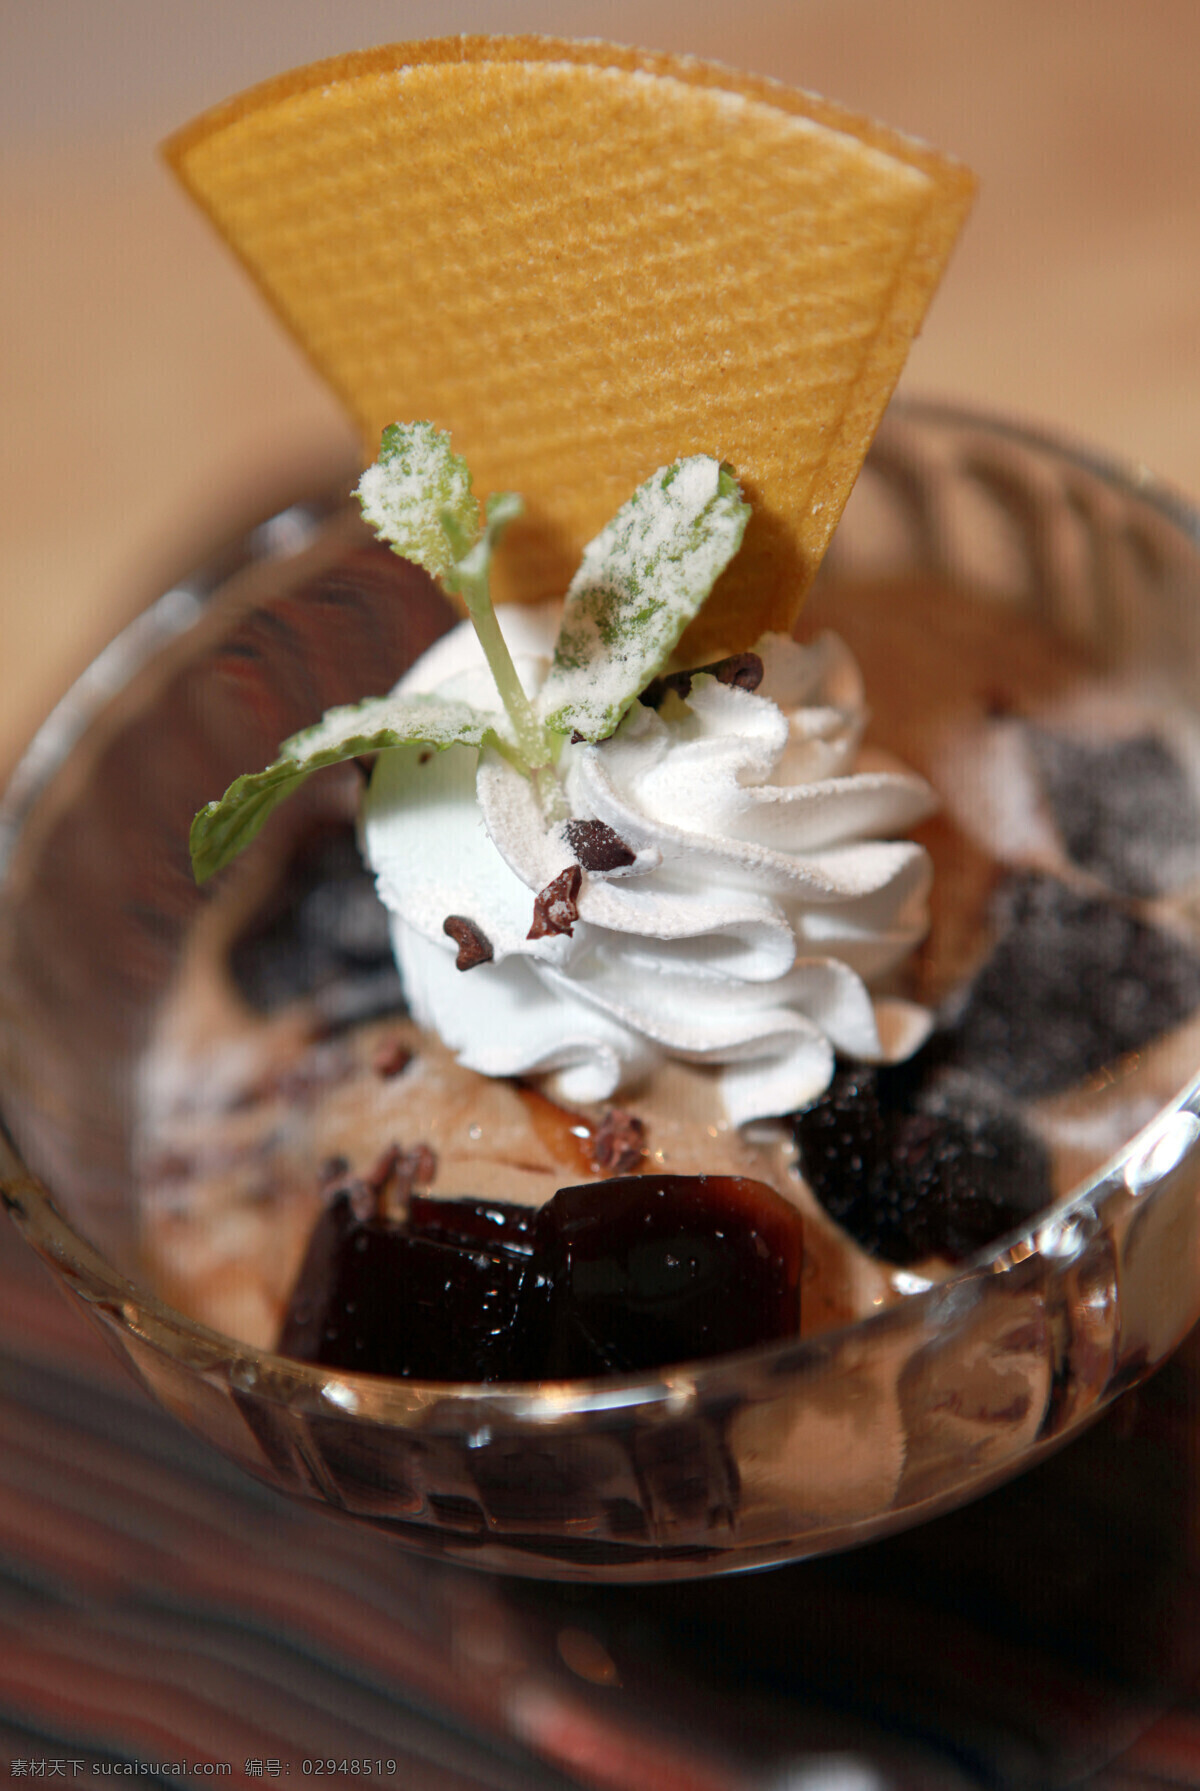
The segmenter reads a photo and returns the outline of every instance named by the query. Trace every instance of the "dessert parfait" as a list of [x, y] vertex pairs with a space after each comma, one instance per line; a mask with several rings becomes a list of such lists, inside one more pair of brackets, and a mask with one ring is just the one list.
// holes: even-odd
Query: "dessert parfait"
[[[355, 1059], [324, 1098], [281, 1123], [269, 1159], [306, 1162], [308, 1185], [270, 1203], [291, 1229], [229, 1264], [152, 1224], [156, 1279], [190, 1312], [205, 1284], [249, 1340], [333, 1365], [418, 1378], [510, 1382], [625, 1372], [715, 1355], [845, 1322], [897, 1296], [890, 1266], [855, 1248], [801, 1175], [794, 1117], [828, 1094], [838, 1058], [861, 1065], [905, 1062], [930, 1033], [933, 1017], [905, 988], [905, 963], [927, 930], [928, 854], [904, 836], [936, 803], [925, 781], [863, 743], [867, 705], [854, 661], [833, 634], [801, 647], [793, 623], [971, 195], [970, 177], [929, 150], [767, 83], [636, 52], [529, 40], [446, 40], [307, 71], [191, 126], [171, 148], [172, 161], [383, 448], [358, 485], [367, 524], [469, 613], [388, 695], [326, 716], [198, 815], [191, 841], [198, 877], [219, 873], [288, 794], [336, 763], [371, 761], [356, 830], [387, 921], [408, 1017], [321, 1048]], [[153, 1170], [186, 1161], [193, 1204], [209, 1165], [239, 1161], [211, 1104], [184, 1003], [153, 1050], [141, 1137], [151, 1215], [180, 1205]], [[795, 299], [777, 316], [749, 295], [727, 259], [741, 247]], [[406, 299], [444, 343], [414, 342]], [[381, 319], [376, 256], [398, 284]], [[208, 1055], [237, 1063], [206, 1013]], [[220, 1093], [246, 1120], [246, 1079]], [[444, 164], [452, 126], [455, 166], [470, 178], [464, 194]], [[371, 145], [360, 166], [345, 145], [357, 130]], [[498, 111], [521, 127], [496, 141]], [[319, 257], [302, 268], [319, 217]], [[312, 1080], [302, 1057], [282, 1075]], [[567, 194], [549, 178], [560, 154]]]
[[[773, 1560], [872, 1534], [1011, 1471], [1160, 1357], [1195, 1306], [1196, 1202], [1155, 1134], [1114, 1226], [1064, 1200], [1150, 1124], [1194, 1072], [1200, 1040], [1200, 759], [1194, 715], [1136, 650], [1139, 602], [1092, 613], [1119, 583], [1077, 549], [1085, 486], [1063, 491], [1064, 539], [1029, 538], [1051, 571], [1023, 582], [979, 546], [911, 579], [854, 563], [859, 527], [804, 604], [971, 197], [970, 176], [928, 150], [805, 95], [687, 61], [547, 40], [473, 39], [395, 47], [297, 72], [209, 114], [169, 146], [171, 160], [364, 433], [357, 506], [248, 602], [233, 582], [185, 680], [148, 705], [200, 813], [158, 800], [153, 820], [171, 833], [148, 884], [186, 923], [162, 984], [143, 979], [128, 1114], [113, 1154], [138, 1191], [129, 1261], [182, 1328], [123, 1339], [148, 1384], [258, 1473], [447, 1550], [519, 1570], [648, 1573]], [[997, 431], [894, 418], [856, 505], [893, 484], [930, 540], [938, 493], [977, 480], [1010, 516], [1048, 517], [1049, 461]], [[1145, 525], [1138, 586], [1169, 586], [1169, 552]], [[1165, 1221], [1136, 1206], [1150, 1181], [1169, 1186]], [[226, 765], [221, 725], [264, 753]], [[197, 788], [191, 767], [218, 762], [232, 779]]]

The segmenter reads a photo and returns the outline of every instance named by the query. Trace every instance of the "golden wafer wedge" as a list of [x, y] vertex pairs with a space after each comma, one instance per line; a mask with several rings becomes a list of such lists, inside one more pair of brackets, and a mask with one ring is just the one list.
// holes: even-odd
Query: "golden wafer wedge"
[[743, 549], [682, 644], [690, 663], [747, 645], [764, 627], [791, 628], [971, 202], [973, 177], [925, 147], [801, 93], [704, 63], [590, 42], [473, 37], [392, 46], [305, 67], [232, 100], [189, 125], [165, 146], [168, 160], [361, 427], [368, 459], [391, 421], [427, 419], [450, 432], [483, 493], [515, 488], [527, 499], [527, 519], [508, 534], [495, 574], [496, 597], [538, 599], [564, 591], [586, 543], [648, 474], [680, 456], [707, 452], [731, 463], [755, 509]]

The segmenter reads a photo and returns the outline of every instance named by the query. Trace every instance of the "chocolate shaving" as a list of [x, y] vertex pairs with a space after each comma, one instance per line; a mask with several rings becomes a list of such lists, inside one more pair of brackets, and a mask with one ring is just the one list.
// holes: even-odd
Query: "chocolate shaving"
[[564, 825], [563, 832], [580, 865], [590, 873], [602, 873], [633, 865], [637, 855], [616, 832], [602, 821], [571, 818]]
[[591, 1142], [592, 1167], [599, 1173], [606, 1175], [619, 1175], [634, 1172], [641, 1163], [645, 1152], [645, 1125], [641, 1119], [625, 1110], [614, 1108], [607, 1113], [597, 1129]]
[[476, 923], [466, 917], [451, 915], [443, 921], [443, 932], [460, 947], [456, 957], [457, 970], [465, 971], [493, 959], [494, 954], [492, 944]]
[[582, 879], [582, 867], [577, 863], [569, 866], [542, 889], [535, 898], [533, 922], [526, 938], [532, 940], [552, 935], [572, 935], [574, 922], [578, 917], [577, 899]]
[[383, 1041], [374, 1054], [372, 1066], [376, 1074], [384, 1079], [391, 1079], [401, 1074], [412, 1060], [414, 1052], [401, 1038], [391, 1038]]
[[640, 695], [641, 703], [657, 710], [670, 692], [674, 691], [683, 701], [690, 695], [694, 678], [702, 674], [712, 675], [718, 682], [748, 691], [755, 691], [761, 683], [764, 673], [763, 663], [759, 655], [753, 652], [742, 652], [690, 670], [666, 674], [653, 680]]

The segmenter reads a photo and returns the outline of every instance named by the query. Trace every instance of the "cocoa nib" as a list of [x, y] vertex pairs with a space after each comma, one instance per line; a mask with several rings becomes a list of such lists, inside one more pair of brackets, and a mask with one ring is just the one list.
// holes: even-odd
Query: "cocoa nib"
[[399, 1217], [415, 1187], [429, 1185], [437, 1174], [437, 1156], [428, 1144], [421, 1142], [407, 1150], [394, 1143], [381, 1154], [363, 1179], [359, 1198], [352, 1197], [352, 1205], [362, 1208], [361, 1217], [372, 1215], [382, 1221]]
[[493, 959], [494, 954], [492, 944], [476, 923], [465, 917], [452, 915], [443, 920], [443, 930], [459, 947], [456, 959], [456, 967], [462, 972]]
[[437, 1155], [429, 1144], [420, 1142], [401, 1154], [397, 1164], [397, 1174], [406, 1181], [408, 1193], [415, 1187], [430, 1185], [437, 1174]]
[[527, 936], [531, 940], [558, 934], [571, 935], [578, 915], [577, 899], [582, 881], [582, 867], [577, 863], [569, 866], [549, 883], [535, 898], [533, 922]]
[[606, 872], [632, 865], [637, 855], [614, 830], [601, 821], [573, 818], [564, 823], [564, 833], [581, 866], [590, 873]]
[[751, 691], [757, 690], [765, 673], [760, 655], [753, 652], [742, 652], [708, 664], [685, 671], [666, 674], [651, 681], [639, 697], [642, 704], [657, 709], [671, 690], [684, 700], [689, 696], [694, 678], [702, 674], [712, 675], [720, 683]]
[[400, 1038], [391, 1038], [383, 1041], [377, 1049], [372, 1060], [372, 1066], [376, 1074], [384, 1079], [391, 1079], [401, 1074], [411, 1061], [413, 1056], [413, 1050]]
[[758, 688], [763, 679], [764, 669], [761, 657], [751, 650], [729, 656], [699, 670], [711, 673], [718, 682], [752, 692]]
[[645, 1125], [641, 1119], [625, 1110], [614, 1108], [607, 1113], [593, 1136], [591, 1150], [593, 1167], [598, 1173], [622, 1175], [635, 1171], [640, 1165], [645, 1151]]

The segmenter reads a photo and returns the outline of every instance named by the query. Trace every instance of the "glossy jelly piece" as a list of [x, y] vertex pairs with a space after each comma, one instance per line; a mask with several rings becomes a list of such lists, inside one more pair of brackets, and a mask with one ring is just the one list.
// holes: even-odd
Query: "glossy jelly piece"
[[823, 1098], [794, 1121], [803, 1173], [826, 1212], [870, 1254], [901, 1267], [935, 1255], [959, 1261], [1019, 1225], [1053, 1199], [1048, 1155], [999, 1089], [984, 1079], [928, 1066], [936, 1051], [896, 1072], [863, 1067], [840, 1069]]
[[277, 1345], [281, 1353], [330, 1367], [408, 1378], [474, 1382], [537, 1378], [544, 1349], [541, 1343], [542, 1282], [529, 1256], [503, 1250], [466, 1247], [431, 1236], [412, 1236], [403, 1225], [375, 1217], [359, 1218], [347, 1192], [338, 1192], [315, 1228]]
[[545, 1374], [565, 1377], [636, 1371], [727, 1353], [798, 1333], [803, 1239], [799, 1212], [771, 1188], [748, 1178], [641, 1174], [561, 1189], [537, 1214], [537, 1247], [552, 1286], [550, 1335]]
[[414, 1194], [408, 1203], [408, 1227], [411, 1234], [471, 1249], [481, 1249], [529, 1256], [533, 1254], [536, 1211], [534, 1207], [468, 1197], [450, 1199]]

